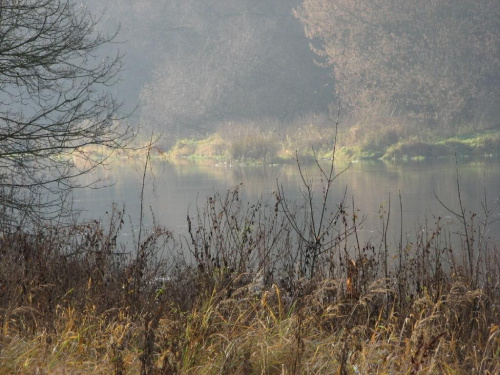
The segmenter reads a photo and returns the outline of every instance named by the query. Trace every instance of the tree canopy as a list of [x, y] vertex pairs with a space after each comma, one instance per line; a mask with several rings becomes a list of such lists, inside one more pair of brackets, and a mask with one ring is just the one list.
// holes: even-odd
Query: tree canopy
[[336, 80], [336, 93], [345, 108], [352, 112], [371, 113], [383, 110], [389, 116], [398, 116], [414, 123], [435, 126], [454, 126], [463, 122], [480, 121], [486, 119], [493, 121], [499, 113], [500, 85], [500, 3], [496, 0], [426, 0], [418, 1], [386, 0], [337, 0], [305, 0], [296, 11], [296, 15], [302, 22], [315, 52], [327, 59]]

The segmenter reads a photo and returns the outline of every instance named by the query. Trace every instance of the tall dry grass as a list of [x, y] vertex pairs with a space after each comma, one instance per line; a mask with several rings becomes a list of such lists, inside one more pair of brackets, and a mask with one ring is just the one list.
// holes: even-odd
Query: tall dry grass
[[[24, 230], [3, 231], [0, 243], [0, 374], [350, 374], [403, 373], [494, 374], [500, 372], [500, 261], [496, 245], [481, 238], [485, 223], [463, 216], [464, 227], [448, 228], [439, 222], [419, 233], [413, 243], [388, 244], [384, 230], [378, 244], [358, 242], [357, 233], [362, 222], [352, 204], [343, 200], [330, 210], [328, 198], [318, 207], [307, 194], [305, 202], [289, 202], [279, 186], [274, 196], [252, 203], [242, 201], [237, 187], [224, 194], [219, 193], [207, 198], [206, 203], [188, 217], [188, 234], [182, 238], [159, 226], [144, 231], [139, 243], [127, 248], [118, 241], [124, 225], [124, 211], [115, 210], [109, 214], [108, 221]], [[336, 177], [324, 169], [323, 177], [332, 183]], [[458, 238], [468, 241], [447, 241], [457, 233]], [[312, 185], [304, 178], [306, 192]]]

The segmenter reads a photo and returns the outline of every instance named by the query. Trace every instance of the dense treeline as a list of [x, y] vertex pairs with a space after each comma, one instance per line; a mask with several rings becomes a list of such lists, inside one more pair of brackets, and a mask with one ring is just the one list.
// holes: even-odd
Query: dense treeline
[[336, 94], [343, 106], [357, 116], [376, 115], [387, 118], [397, 117], [415, 126], [454, 127], [468, 123], [479, 124], [483, 121], [491, 125], [498, 125], [500, 89], [500, 4], [493, 0], [463, 0], [455, 1], [429, 0], [414, 2], [391, 0], [372, 1], [368, 0], [356, 1], [305, 0], [295, 13], [304, 24], [308, 38], [312, 39], [315, 51], [327, 59], [336, 80]]
[[[417, 3], [391, 0], [371, 1], [341, 1], [319, 0], [259, 2], [241, 0], [227, 1], [178, 0], [164, 1], [115, 0], [108, 3], [102, 25], [107, 29], [121, 25], [121, 48], [126, 52], [127, 73], [119, 93], [127, 95], [131, 103], [140, 103], [135, 114], [144, 127], [154, 127], [171, 145], [176, 138], [207, 136], [216, 132], [226, 135], [230, 132], [237, 135], [249, 128], [277, 131], [277, 136], [264, 135], [284, 144], [291, 131], [310, 124], [324, 126], [333, 110], [335, 117], [340, 104], [343, 124], [352, 130], [341, 134], [341, 145], [359, 146], [366, 151], [377, 150], [381, 156], [385, 149], [401, 140], [417, 139], [424, 142], [459, 132], [498, 127], [500, 87], [500, 6], [494, 0], [426, 1]], [[89, 0], [89, 5], [95, 9], [97, 1]]]

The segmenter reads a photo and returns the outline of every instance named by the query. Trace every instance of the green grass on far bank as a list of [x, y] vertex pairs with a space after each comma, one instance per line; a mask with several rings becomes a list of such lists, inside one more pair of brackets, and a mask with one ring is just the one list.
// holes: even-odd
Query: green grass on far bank
[[489, 132], [468, 134], [460, 137], [455, 136], [432, 142], [427, 142], [419, 140], [415, 137], [397, 143], [388, 147], [385, 151], [383, 158], [388, 159], [392, 158], [399, 159], [445, 158], [456, 155], [459, 157], [500, 157], [500, 132]]
[[[263, 129], [256, 125], [227, 127], [221, 131], [201, 139], [179, 139], [165, 154], [171, 161], [182, 158], [193, 160], [207, 159], [216, 161], [248, 164], [258, 164], [289, 163], [294, 161], [296, 152], [305, 160], [309, 159], [314, 160], [314, 152], [319, 159], [330, 158], [335, 135], [334, 125], [330, 125], [310, 123], [306, 125], [297, 125], [284, 130]], [[476, 157], [500, 157], [500, 130], [487, 130], [467, 133], [459, 135], [441, 135], [430, 132], [418, 135], [396, 127], [367, 130], [357, 125], [347, 129], [339, 128], [336, 158], [349, 160], [370, 159], [401, 160], [419, 160], [431, 158]]]
[[203, 159], [209, 159], [217, 161], [234, 162], [249, 164], [258, 164], [289, 163], [295, 161], [295, 153], [299, 152], [303, 158], [314, 158], [314, 152], [320, 158], [327, 158], [331, 155], [334, 138], [334, 128], [321, 128], [310, 124], [287, 132], [280, 132], [276, 130], [265, 130], [257, 128], [239, 126], [234, 129], [219, 132], [202, 139], [181, 139], [176, 141], [174, 145], [167, 153], [167, 157], [171, 159], [187, 158], [192, 160]]

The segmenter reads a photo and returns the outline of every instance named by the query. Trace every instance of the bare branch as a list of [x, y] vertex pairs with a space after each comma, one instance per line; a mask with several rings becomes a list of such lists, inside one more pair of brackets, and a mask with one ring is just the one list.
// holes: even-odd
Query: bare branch
[[[75, 179], [104, 164], [112, 153], [126, 146], [132, 135], [131, 128], [122, 124], [118, 112], [121, 106], [106, 90], [116, 83], [122, 67], [122, 56], [118, 53], [103, 57], [100, 49], [113, 40], [116, 35], [105, 35], [97, 31], [98, 20], [84, 8], [76, 6], [71, 0], [20, 0], [0, 2], [0, 204], [10, 208], [14, 217], [17, 213], [38, 220], [48, 219], [61, 210], [71, 190], [79, 185]], [[88, 146], [102, 146], [109, 152], [103, 156], [89, 152]]]

